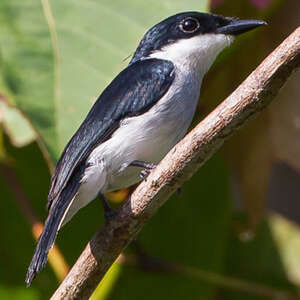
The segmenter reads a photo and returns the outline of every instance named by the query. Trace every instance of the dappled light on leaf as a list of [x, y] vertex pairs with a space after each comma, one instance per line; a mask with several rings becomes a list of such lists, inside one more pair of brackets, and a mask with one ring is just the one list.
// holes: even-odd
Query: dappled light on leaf
[[36, 135], [34, 131], [29, 123], [17, 108], [12, 107], [8, 105], [4, 102], [0, 100], [0, 123], [10, 139], [12, 144], [17, 147], [22, 147], [27, 145], [32, 142], [36, 139]]

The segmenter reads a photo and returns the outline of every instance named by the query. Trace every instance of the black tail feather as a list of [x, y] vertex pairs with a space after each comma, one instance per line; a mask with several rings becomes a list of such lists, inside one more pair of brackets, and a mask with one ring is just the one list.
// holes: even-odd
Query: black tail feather
[[59, 226], [66, 211], [70, 203], [77, 192], [80, 184], [80, 179], [82, 174], [82, 170], [78, 170], [71, 178], [67, 185], [61, 193], [56, 201], [54, 201], [48, 215], [45, 225], [44, 229], [40, 237], [32, 259], [29, 268], [28, 268], [25, 281], [27, 286], [28, 287], [37, 274], [45, 267], [48, 258], [48, 254], [49, 250], [53, 247], [59, 228]]
[[[51, 249], [54, 243], [58, 231], [58, 227], [60, 223], [64, 213], [70, 201], [65, 201], [64, 205], [57, 205], [51, 210], [47, 219], [45, 225], [44, 229], [40, 237], [31, 262], [27, 272], [25, 281], [27, 286], [29, 286], [36, 275], [38, 273], [43, 269], [46, 264], [49, 250]], [[61, 203], [56, 203], [59, 204]]]

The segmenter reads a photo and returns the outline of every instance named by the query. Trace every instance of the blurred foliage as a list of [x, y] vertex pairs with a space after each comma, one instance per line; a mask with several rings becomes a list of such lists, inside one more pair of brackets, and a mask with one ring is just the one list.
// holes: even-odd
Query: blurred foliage
[[[146, 2], [131, 0], [124, 1], [92, 0], [87, 1], [29, 0], [21, 2], [16, 0], [1, 0], [0, 5], [0, 187], [2, 199], [0, 203], [0, 232], [2, 239], [0, 250], [0, 299], [47, 299], [54, 291], [67, 265], [61, 265], [60, 252], [52, 252], [51, 262], [36, 279], [30, 289], [24, 289], [24, 277], [35, 245], [32, 233], [37, 234], [37, 222], [46, 218], [45, 206], [50, 178], [49, 172], [69, 138], [79, 125], [98, 95], [109, 82], [128, 63], [127, 56], [132, 54], [140, 38], [148, 28], [165, 17], [183, 10], [207, 10], [210, 5], [213, 12], [243, 18], [265, 18], [270, 24], [268, 29], [254, 31], [239, 38], [218, 60], [204, 82], [196, 123], [233, 90], [249, 73], [299, 22], [299, 0], [220, 0], [208, 1], [150, 0]], [[180, 299], [184, 298], [219, 299], [253, 299], [278, 298], [281, 291], [293, 293], [293, 299], [300, 299], [299, 250], [300, 233], [298, 226], [278, 214], [266, 215], [265, 210], [273, 161], [281, 159], [299, 171], [298, 120], [299, 104], [292, 100], [299, 97], [299, 71], [280, 95], [282, 99], [228, 141], [220, 154], [212, 158], [183, 188], [182, 194], [173, 196], [141, 232], [137, 243], [150, 260], [178, 265], [178, 271], [157, 269], [150, 265], [146, 269], [136, 247], [130, 246], [107, 274], [94, 293], [91, 299]], [[104, 222], [102, 207], [98, 201], [93, 201], [88, 207], [82, 210], [59, 233], [57, 243], [68, 265], [72, 265], [94, 232]], [[128, 190], [109, 195], [115, 205], [127, 196]], [[236, 207], [245, 206], [245, 213], [237, 212]]]
[[20, 112], [17, 108], [9, 106], [8, 104], [0, 100], [0, 122], [3, 129], [10, 138], [13, 145], [17, 147], [22, 147], [34, 141], [36, 137], [34, 131], [28, 122]]

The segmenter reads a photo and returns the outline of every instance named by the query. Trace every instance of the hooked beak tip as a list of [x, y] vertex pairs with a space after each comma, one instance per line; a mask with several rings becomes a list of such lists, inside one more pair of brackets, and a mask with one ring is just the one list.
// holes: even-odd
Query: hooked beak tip
[[246, 32], [261, 26], [269, 25], [265, 21], [261, 20], [244, 20], [228, 18], [229, 23], [227, 25], [219, 27], [216, 32], [219, 33], [231, 35], [238, 35]]

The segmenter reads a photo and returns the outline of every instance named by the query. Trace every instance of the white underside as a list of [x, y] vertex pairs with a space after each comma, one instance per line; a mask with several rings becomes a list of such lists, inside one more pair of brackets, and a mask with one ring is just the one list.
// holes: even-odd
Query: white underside
[[151, 57], [171, 60], [176, 68], [174, 82], [164, 97], [147, 112], [140, 116], [125, 119], [110, 139], [96, 147], [89, 156], [87, 160], [90, 166], [86, 169], [79, 192], [74, 198], [63, 221], [62, 225], [69, 221], [74, 214], [81, 208], [86, 205], [97, 196], [99, 192], [104, 193], [127, 187], [138, 182], [141, 168], [128, 166], [132, 161], [137, 160], [153, 163], [158, 163], [167, 153], [186, 133], [192, 121], [200, 93], [201, 84], [203, 77], [215, 59], [219, 52], [232, 42], [232, 38], [222, 35], [214, 35], [210, 34], [180, 41], [152, 54]]

